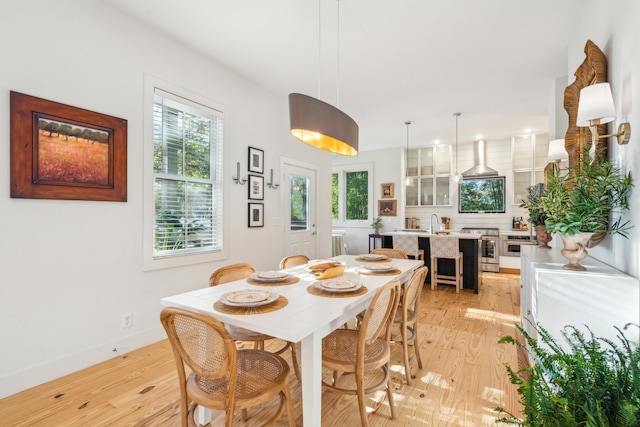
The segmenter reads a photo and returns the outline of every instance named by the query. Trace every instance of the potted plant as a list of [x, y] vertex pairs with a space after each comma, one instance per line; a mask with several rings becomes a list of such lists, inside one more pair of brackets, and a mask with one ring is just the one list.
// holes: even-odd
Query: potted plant
[[587, 255], [586, 248], [595, 246], [607, 234], [619, 234], [628, 238], [627, 230], [631, 227], [629, 220], [624, 222], [621, 214], [612, 222], [608, 220], [610, 212], [620, 213], [628, 208], [628, 194], [632, 185], [631, 173], [623, 173], [607, 159], [597, 156], [592, 159], [587, 148], [580, 161], [569, 174], [563, 174], [556, 165], [548, 176], [546, 189], [541, 198], [542, 207], [547, 216], [545, 223], [548, 233], [558, 233], [562, 238], [564, 245], [563, 255], [571, 260], [564, 269], [585, 270], [578, 262]]
[[524, 420], [501, 407], [495, 408], [501, 415], [496, 422], [532, 427], [563, 426], [640, 426], [640, 347], [625, 337], [624, 330], [638, 325], [627, 324], [623, 329], [617, 328], [620, 344], [604, 338], [598, 338], [587, 328], [589, 336], [572, 326], [566, 326], [562, 334], [568, 345], [564, 347], [541, 326], [535, 326], [540, 340], [535, 339], [517, 324], [518, 329], [525, 337], [526, 345], [510, 336], [501, 338], [498, 343], [510, 343], [526, 350], [535, 361], [534, 365], [515, 371], [507, 365], [511, 383], [517, 385], [523, 409]]
[[383, 226], [381, 217], [377, 217], [371, 225], [371, 226], [374, 230], [374, 234], [379, 234], [379, 231]]
[[527, 189], [527, 200], [522, 200], [522, 202], [519, 206], [527, 209], [529, 213], [529, 217], [528, 221], [536, 228], [536, 234], [539, 247], [549, 249], [548, 242], [552, 240], [552, 236], [547, 232], [545, 222], [547, 219], [547, 215], [542, 204], [541, 197], [536, 194], [536, 186], [529, 186]]

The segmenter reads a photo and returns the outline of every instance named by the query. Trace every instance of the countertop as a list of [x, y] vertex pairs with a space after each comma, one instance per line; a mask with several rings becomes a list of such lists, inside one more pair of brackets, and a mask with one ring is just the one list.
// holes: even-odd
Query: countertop
[[[434, 233], [430, 233], [426, 230], [419, 229], [414, 231], [398, 231], [381, 233], [381, 235], [385, 236], [404, 235], [408, 235], [420, 237], [428, 237], [434, 234], [446, 234], [446, 231], [441, 233], [438, 232]], [[457, 237], [460, 239], [473, 239], [478, 240], [481, 236], [480, 234], [470, 233], [462, 233], [458, 231], [449, 231], [448, 234], [450, 236]]]

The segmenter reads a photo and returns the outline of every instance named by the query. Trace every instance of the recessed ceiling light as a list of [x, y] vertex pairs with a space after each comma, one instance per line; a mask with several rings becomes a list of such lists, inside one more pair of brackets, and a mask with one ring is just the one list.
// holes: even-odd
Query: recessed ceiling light
[[531, 128], [527, 128], [523, 131], [526, 133], [531, 133], [532, 131], [532, 129]]
[[477, 138], [478, 140], [483, 138], [482, 134], [477, 134], [476, 136], [476, 140]]
[[434, 144], [437, 145], [441, 143], [442, 142], [438, 139], [436, 139], [435, 141], [434, 139]]

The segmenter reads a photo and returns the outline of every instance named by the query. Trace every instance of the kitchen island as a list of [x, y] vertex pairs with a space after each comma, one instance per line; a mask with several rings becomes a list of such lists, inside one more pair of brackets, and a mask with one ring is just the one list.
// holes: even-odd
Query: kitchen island
[[[481, 254], [479, 246], [480, 238], [479, 234], [456, 232], [452, 231], [447, 234], [460, 238], [459, 245], [460, 250], [463, 254], [463, 289], [471, 289], [477, 294], [482, 283], [481, 266]], [[425, 261], [425, 265], [430, 268], [430, 246], [429, 239], [432, 234], [424, 230], [418, 230], [416, 231], [398, 231], [381, 233], [382, 239], [382, 247], [387, 248], [393, 248], [393, 237], [401, 235], [404, 236], [408, 235], [418, 237], [419, 248], [424, 250]], [[438, 269], [440, 274], [454, 275], [454, 267], [453, 260], [439, 260]], [[431, 284], [431, 272], [428, 273], [426, 283]]]

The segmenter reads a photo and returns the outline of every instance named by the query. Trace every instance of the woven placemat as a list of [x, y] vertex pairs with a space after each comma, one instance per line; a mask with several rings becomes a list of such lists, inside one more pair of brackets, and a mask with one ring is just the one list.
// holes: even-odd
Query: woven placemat
[[357, 290], [352, 292], [331, 292], [323, 291], [319, 289], [312, 285], [307, 287], [307, 291], [313, 295], [332, 298], [342, 298], [358, 296], [366, 294], [368, 292], [368, 288], [365, 286], [363, 286]]
[[389, 258], [379, 259], [371, 260], [373, 259], [365, 259], [360, 257], [356, 257], [355, 260], [355, 261], [364, 262], [389, 262], [390, 260]]
[[214, 303], [213, 308], [217, 311], [228, 314], [244, 315], [251, 314], [260, 314], [275, 311], [284, 307], [288, 304], [287, 298], [281, 295], [280, 295], [277, 300], [271, 303], [255, 307], [241, 307], [229, 306], [224, 304], [218, 300]]
[[396, 275], [400, 273], [401, 272], [399, 269], [395, 269], [386, 271], [374, 271], [363, 268], [361, 268], [356, 270], [357, 273], [367, 275]]
[[267, 282], [256, 280], [251, 278], [247, 278], [247, 283], [256, 285], [269, 286], [278, 286], [295, 284], [295, 283], [299, 282], [300, 278], [295, 276], [290, 276], [285, 279], [280, 281], [272, 282]]

